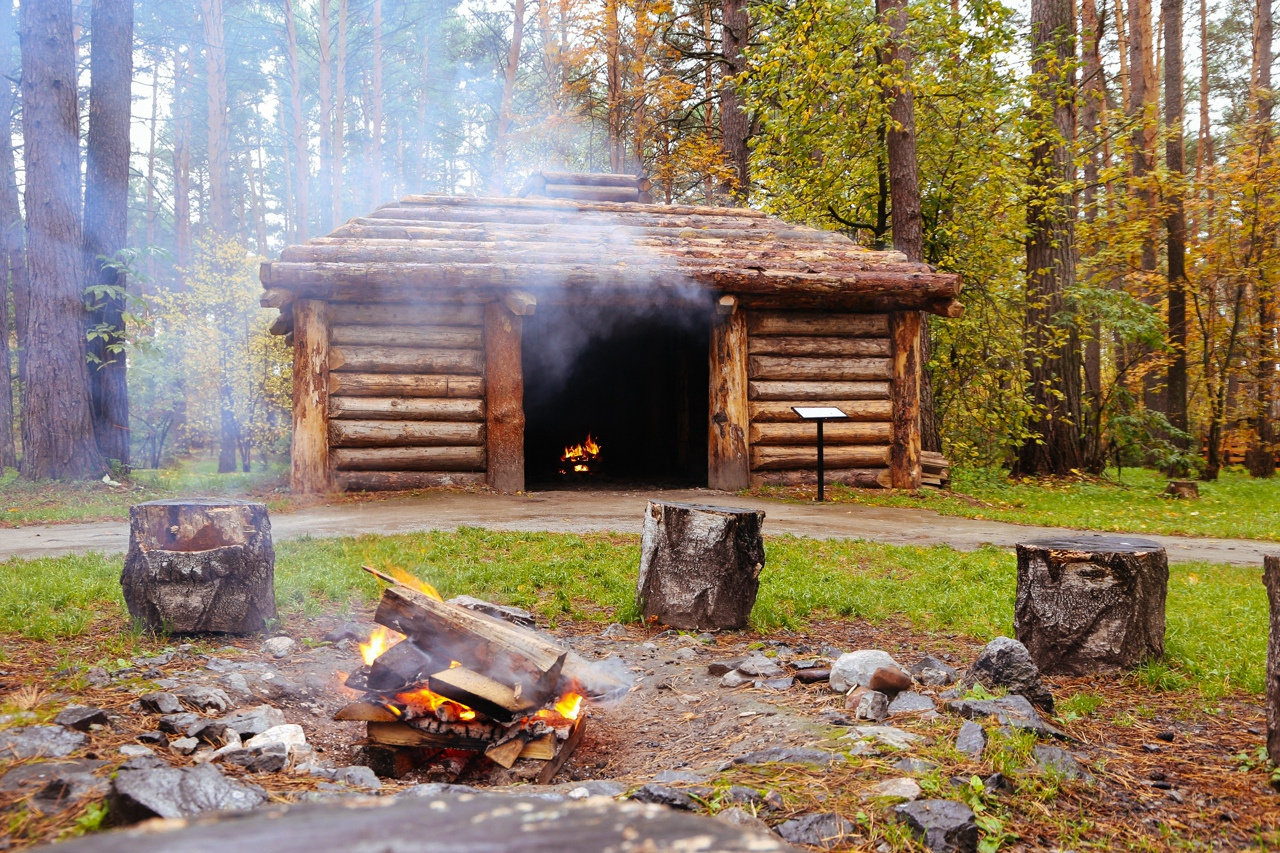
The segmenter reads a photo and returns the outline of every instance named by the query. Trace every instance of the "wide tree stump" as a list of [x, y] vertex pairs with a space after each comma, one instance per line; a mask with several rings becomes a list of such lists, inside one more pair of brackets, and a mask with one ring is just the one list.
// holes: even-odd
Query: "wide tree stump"
[[1270, 614], [1269, 639], [1267, 651], [1266, 687], [1267, 748], [1269, 757], [1273, 763], [1280, 765], [1280, 554], [1264, 556], [1264, 584], [1268, 595]]
[[1017, 544], [1016, 638], [1027, 647], [1035, 664], [1045, 673], [1079, 675], [1128, 668], [1163, 655], [1168, 565], [1164, 549], [1156, 542], [1139, 538], [1082, 536], [1078, 538], [1050, 539]]
[[130, 545], [121, 579], [124, 595], [131, 615], [151, 629], [182, 633], [249, 633], [261, 630], [276, 613], [274, 590], [274, 551], [266, 505], [246, 501], [213, 499], [156, 500], [130, 507]]
[[765, 515], [762, 511], [649, 501], [644, 522], [637, 599], [644, 617], [681, 630], [737, 629], [745, 626], [754, 603], [765, 558], [761, 529]]

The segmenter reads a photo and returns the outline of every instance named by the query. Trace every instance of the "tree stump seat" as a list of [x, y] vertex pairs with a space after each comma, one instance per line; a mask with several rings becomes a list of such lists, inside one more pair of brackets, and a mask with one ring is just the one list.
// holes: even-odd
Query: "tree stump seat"
[[274, 554], [269, 518], [265, 504], [231, 499], [171, 499], [137, 504], [130, 509], [130, 544], [121, 580], [130, 615], [150, 629], [178, 633], [250, 633], [262, 630], [276, 614], [274, 591]]
[[1015, 637], [1027, 647], [1036, 665], [1045, 673], [1079, 675], [1126, 669], [1163, 655], [1168, 567], [1166, 552], [1158, 543], [1147, 539], [1109, 536], [1082, 536], [1018, 543], [1017, 548], [1017, 585], [1015, 615]]

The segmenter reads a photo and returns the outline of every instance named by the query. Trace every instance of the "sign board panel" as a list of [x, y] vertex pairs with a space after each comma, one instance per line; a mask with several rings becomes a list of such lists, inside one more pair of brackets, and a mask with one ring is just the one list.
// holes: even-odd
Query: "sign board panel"
[[843, 411], [835, 407], [792, 407], [796, 414], [805, 420], [824, 420], [845, 418], [848, 417]]

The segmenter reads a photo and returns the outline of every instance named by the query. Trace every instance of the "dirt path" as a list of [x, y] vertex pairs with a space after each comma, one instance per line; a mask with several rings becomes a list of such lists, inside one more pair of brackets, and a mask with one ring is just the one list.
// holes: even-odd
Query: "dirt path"
[[[854, 538], [906, 545], [946, 544], [967, 551], [988, 543], [1006, 547], [1027, 539], [1075, 533], [1062, 528], [1036, 527], [942, 516], [927, 510], [836, 504], [800, 504], [744, 497], [702, 489], [673, 491], [555, 491], [516, 496], [456, 493], [432, 493], [412, 498], [313, 507], [271, 518], [276, 540], [424, 530], [451, 530], [465, 525], [512, 531], [591, 532], [606, 531], [639, 532], [645, 503], [650, 497], [766, 510], [766, 534], [791, 534], [821, 538]], [[124, 521], [40, 526], [0, 530], [0, 558], [48, 556], [92, 551], [123, 552], [129, 543], [127, 525]], [[1260, 566], [1263, 553], [1280, 551], [1280, 544], [1243, 540], [1180, 537], [1137, 534], [1164, 544], [1172, 562], [1204, 561]]]

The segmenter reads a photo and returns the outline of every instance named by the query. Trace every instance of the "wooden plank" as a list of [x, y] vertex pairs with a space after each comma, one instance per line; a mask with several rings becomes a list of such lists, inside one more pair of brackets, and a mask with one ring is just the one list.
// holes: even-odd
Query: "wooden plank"
[[336, 371], [387, 373], [435, 373], [477, 375], [482, 374], [483, 364], [482, 350], [476, 349], [416, 348], [404, 347], [342, 345], [330, 347], [330, 369]]
[[754, 401], [782, 401], [794, 404], [821, 401], [824, 405], [830, 400], [889, 400], [890, 383], [886, 381], [769, 381], [755, 380], [748, 382], [748, 398]]
[[864, 338], [817, 336], [763, 336], [751, 335], [748, 341], [748, 352], [753, 355], [777, 355], [830, 357], [888, 357], [892, 353], [889, 338]]
[[[822, 399], [822, 405], [835, 407], [846, 413], [851, 421], [890, 421], [892, 413], [891, 401], [887, 400], [834, 400]], [[767, 402], [753, 401], [748, 404], [752, 423], [796, 423], [801, 422], [793, 410], [792, 406], [811, 405], [811, 401], [796, 399], [777, 402]]]
[[345, 706], [334, 715], [333, 719], [339, 721], [394, 722], [400, 718], [384, 703], [365, 700], [358, 700]]
[[529, 741], [519, 755], [520, 759], [549, 760], [555, 757], [556, 735], [552, 732], [548, 732]]
[[540, 773], [537, 780], [538, 784], [543, 785], [549, 784], [570, 757], [581, 741], [585, 732], [587, 717], [584, 713], [575, 723], [568, 737], [554, 758], [547, 762]]
[[[824, 469], [825, 480], [828, 484], [837, 483], [856, 488], [889, 488], [889, 473], [887, 468], [878, 467], [874, 468], [860, 468]], [[816, 485], [816, 469], [794, 469], [790, 470], [764, 471], [753, 472], [751, 479], [752, 485], [793, 486]]]
[[294, 326], [293, 405], [293, 436], [291, 448], [291, 492], [295, 495], [326, 493], [331, 489], [328, 432], [328, 397], [330, 361], [328, 310], [326, 303], [312, 300], [298, 300], [293, 304]]
[[444, 303], [432, 304], [410, 303], [345, 303], [331, 307], [334, 324], [371, 325], [405, 325], [428, 324], [438, 326], [466, 326], [481, 327], [483, 323], [483, 305]]
[[331, 345], [344, 344], [362, 346], [392, 346], [426, 348], [478, 349], [482, 346], [482, 329], [474, 327], [398, 325], [370, 325], [340, 324], [333, 326], [331, 333]]
[[753, 380], [832, 381], [882, 380], [893, 377], [893, 367], [890, 358], [823, 358], [776, 356], [752, 356], [747, 357], [748, 377]]
[[523, 319], [509, 310], [505, 305], [494, 302], [485, 307], [485, 345], [484, 356], [487, 387], [487, 427], [489, 484], [497, 490], [510, 493], [521, 492], [524, 488], [524, 438], [525, 420], [523, 402], [524, 390], [521, 345]]
[[484, 442], [485, 423], [430, 421], [338, 420], [334, 420], [329, 423], [330, 446], [336, 448], [369, 447], [385, 447], [482, 446]]
[[887, 315], [878, 313], [842, 313], [758, 310], [749, 312], [748, 333], [753, 336], [774, 335], [873, 337], [886, 337], [889, 331]]
[[[824, 446], [850, 445], [887, 444], [892, 440], [893, 430], [890, 422], [867, 422], [863, 423], [831, 422], [824, 426]], [[811, 423], [752, 423], [750, 430], [751, 445], [795, 445], [816, 444], [816, 426]]]
[[[752, 446], [750, 453], [752, 470], [757, 471], [796, 469], [816, 469], [816, 446]], [[889, 463], [889, 445], [866, 446], [841, 446], [826, 448], [824, 455], [824, 463], [832, 469], [845, 468], [865, 468], [885, 466]]]
[[336, 448], [331, 451], [332, 464], [337, 471], [420, 471], [433, 472], [456, 471], [482, 471], [485, 466], [485, 447], [472, 447]]
[[490, 745], [490, 741], [465, 737], [450, 733], [436, 733], [417, 729], [403, 722], [368, 722], [367, 727], [368, 739], [376, 743], [393, 746], [436, 746], [477, 751], [482, 751]]
[[463, 487], [479, 485], [486, 482], [486, 475], [482, 472], [399, 471], [337, 471], [332, 475], [337, 488], [343, 491], [398, 491], [448, 487]]
[[461, 665], [431, 674], [428, 681], [431, 691], [460, 703], [492, 719], [502, 722], [512, 722], [533, 708], [533, 704], [517, 695], [512, 687]]
[[468, 398], [484, 398], [484, 381], [482, 376], [464, 376], [445, 374], [399, 374], [344, 372], [331, 372], [329, 379], [329, 391], [331, 395], [347, 397], [374, 397], [445, 398], [463, 399]]
[[431, 397], [400, 398], [396, 397], [353, 397], [335, 396], [331, 393], [329, 400], [329, 415], [331, 419], [412, 420], [481, 422], [485, 420], [484, 403], [483, 399], [451, 399]]
[[893, 345], [891, 397], [893, 406], [893, 429], [892, 454], [889, 466], [892, 486], [901, 489], [918, 489], [921, 482], [920, 380], [921, 376], [920, 343], [922, 316], [918, 311], [898, 311], [891, 315], [890, 322]]
[[749, 486], [749, 465], [747, 438], [749, 419], [747, 404], [747, 340], [745, 311], [735, 310], [727, 315], [717, 315], [711, 331], [709, 355], [710, 377], [708, 453], [708, 487], [734, 492]]

